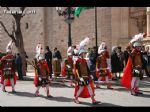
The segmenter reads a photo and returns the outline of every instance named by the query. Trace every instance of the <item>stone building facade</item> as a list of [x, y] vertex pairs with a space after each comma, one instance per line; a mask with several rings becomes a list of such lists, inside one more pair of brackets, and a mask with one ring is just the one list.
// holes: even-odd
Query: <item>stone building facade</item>
[[[38, 43], [42, 43], [44, 46], [48, 45], [52, 51], [56, 46], [59, 49], [62, 54], [63, 57], [66, 57], [66, 53], [68, 42], [68, 26], [65, 22], [63, 17], [58, 16], [58, 12], [57, 14], [55, 7], [27, 7], [25, 11], [31, 14], [27, 14], [22, 18], [21, 23], [21, 29], [23, 34], [24, 40], [25, 49], [27, 53], [30, 58], [33, 58], [35, 54], [35, 48]], [[146, 7], [98, 7], [97, 10], [97, 16], [98, 20], [97, 24], [98, 28], [98, 45], [103, 41], [105, 41], [108, 46], [109, 51], [111, 52], [111, 47], [115, 45], [120, 45], [124, 50], [126, 46], [127, 46], [129, 41], [130, 41], [131, 37], [140, 32], [146, 32]], [[71, 26], [72, 28], [71, 35], [72, 33], [72, 41], [73, 45], [79, 44], [80, 41], [86, 37], [90, 37], [90, 44], [87, 46], [90, 47], [95, 46], [95, 13], [94, 9], [90, 9], [82, 12], [79, 18], [74, 17], [76, 18], [75, 19]], [[11, 15], [6, 13], [5, 11], [5, 7], [1, 7], [0, 12], [0, 19], [5, 25], [9, 32], [12, 32], [12, 23], [13, 19]], [[10, 39], [1, 26], [0, 27], [0, 50], [4, 52], [5, 52], [5, 48], [7, 44]], [[15, 46], [13, 48], [14, 52], [17, 52]], [[10, 9], [13, 10], [17, 10], [17, 6], [15, 9], [14, 7]], [[138, 12], [142, 12], [142, 14], [138, 16]]]

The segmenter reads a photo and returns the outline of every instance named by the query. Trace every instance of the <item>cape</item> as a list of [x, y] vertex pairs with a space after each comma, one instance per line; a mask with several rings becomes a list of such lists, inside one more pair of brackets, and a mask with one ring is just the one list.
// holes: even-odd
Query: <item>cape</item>
[[129, 56], [127, 64], [124, 70], [124, 72], [121, 82], [122, 86], [126, 87], [127, 89], [131, 89], [131, 85], [132, 75], [132, 61], [131, 56]]
[[[78, 96], [82, 98], [87, 98], [91, 97], [88, 91], [88, 90], [87, 86], [84, 86], [84, 88], [80, 95]], [[90, 85], [94, 94], [95, 97], [94, 83], [92, 80], [90, 83]], [[78, 89], [79, 91], [79, 86], [76, 85], [75, 88], [74, 96], [78, 95], [77, 94]]]

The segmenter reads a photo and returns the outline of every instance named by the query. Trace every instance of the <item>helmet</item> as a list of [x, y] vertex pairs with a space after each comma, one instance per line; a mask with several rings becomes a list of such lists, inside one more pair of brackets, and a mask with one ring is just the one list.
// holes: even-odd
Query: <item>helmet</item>
[[84, 49], [80, 49], [79, 51], [79, 55], [83, 53], [87, 53], [88, 52]]
[[141, 47], [141, 43], [137, 42], [136, 41], [133, 45], [133, 47]]
[[101, 49], [98, 53], [100, 54], [106, 51], [102, 49], [102, 51]]
[[41, 53], [38, 57], [38, 61], [45, 59], [43, 55]]

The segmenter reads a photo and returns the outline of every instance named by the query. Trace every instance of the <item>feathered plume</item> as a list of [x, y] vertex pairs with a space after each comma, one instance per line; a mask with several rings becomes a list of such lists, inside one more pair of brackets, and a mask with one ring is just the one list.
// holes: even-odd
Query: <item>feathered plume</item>
[[131, 44], [135, 42], [142, 41], [142, 40], [145, 36], [145, 33], [140, 33], [136, 35], [131, 39], [130, 44], [131, 42]]
[[42, 44], [40, 42], [36, 47], [36, 56], [35, 56], [38, 60], [38, 57], [43, 55], [44, 51], [43, 52]]
[[67, 53], [73, 52], [71, 51], [73, 50], [71, 46], [70, 46], [67, 51]]
[[86, 44], [87, 46], [90, 40], [89, 37], [86, 37], [85, 39], [81, 41], [79, 45], [80, 47], [81, 48], [86, 46]]
[[68, 55], [72, 55], [73, 48], [71, 47], [73, 46], [70, 46], [67, 51], [67, 55], [70, 56]]
[[40, 42], [36, 47], [36, 54], [41, 54], [42, 50], [42, 44]]
[[8, 44], [6, 48], [6, 52], [8, 52], [12, 50], [13, 45], [13, 41], [11, 40]]
[[103, 49], [104, 50], [105, 50], [106, 44], [105, 42], [102, 42], [99, 47], [98, 50], [99, 55]]

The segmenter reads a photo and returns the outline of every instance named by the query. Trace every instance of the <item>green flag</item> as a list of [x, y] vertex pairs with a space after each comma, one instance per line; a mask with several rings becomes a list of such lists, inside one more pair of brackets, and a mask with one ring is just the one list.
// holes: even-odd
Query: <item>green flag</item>
[[79, 17], [81, 12], [84, 10], [93, 9], [95, 7], [76, 7], [74, 14], [75, 16]]

